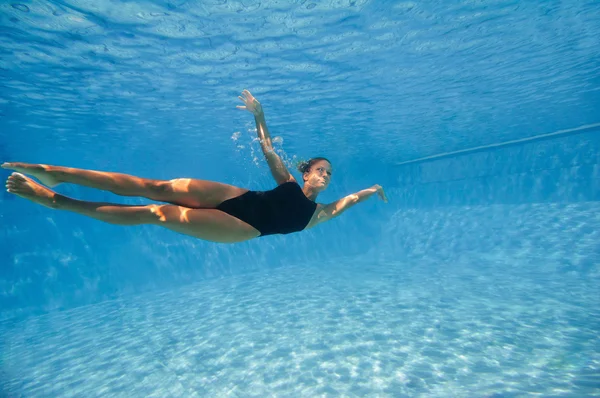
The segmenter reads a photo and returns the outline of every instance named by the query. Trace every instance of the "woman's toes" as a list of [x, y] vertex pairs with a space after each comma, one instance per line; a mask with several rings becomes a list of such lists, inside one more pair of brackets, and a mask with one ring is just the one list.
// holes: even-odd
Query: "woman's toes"
[[25, 181], [25, 176], [22, 174], [17, 172], [13, 172], [11, 175], [15, 180], [20, 181]]

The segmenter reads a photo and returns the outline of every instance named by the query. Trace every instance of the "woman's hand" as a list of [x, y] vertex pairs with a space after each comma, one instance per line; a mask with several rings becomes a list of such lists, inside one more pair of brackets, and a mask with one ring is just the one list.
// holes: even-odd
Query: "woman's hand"
[[260, 116], [263, 112], [262, 107], [259, 101], [253, 97], [251, 93], [247, 90], [243, 90], [242, 95], [237, 97], [244, 102], [245, 106], [237, 106], [237, 108], [242, 110], [246, 110], [250, 112], [255, 116]]
[[374, 185], [373, 188], [376, 189], [376, 192], [380, 199], [384, 201], [386, 204], [388, 201], [388, 199], [384, 191], [383, 187], [382, 187], [379, 185]]

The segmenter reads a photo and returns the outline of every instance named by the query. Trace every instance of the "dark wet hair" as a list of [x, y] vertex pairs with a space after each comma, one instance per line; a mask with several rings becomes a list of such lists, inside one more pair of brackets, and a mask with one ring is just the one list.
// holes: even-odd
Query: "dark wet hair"
[[306, 161], [302, 161], [298, 163], [297, 168], [298, 171], [303, 174], [306, 172], [310, 171], [311, 167], [316, 163], [323, 160], [326, 161], [331, 164], [331, 163], [327, 158], [323, 157], [316, 157], [310, 159]]

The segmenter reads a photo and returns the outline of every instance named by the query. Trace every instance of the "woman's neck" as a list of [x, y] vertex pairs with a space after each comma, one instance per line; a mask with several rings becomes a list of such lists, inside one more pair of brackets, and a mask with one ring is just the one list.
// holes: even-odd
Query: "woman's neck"
[[302, 189], [306, 197], [312, 201], [316, 201], [316, 199], [319, 193], [316, 189], [316, 188], [306, 183], [305, 183]]

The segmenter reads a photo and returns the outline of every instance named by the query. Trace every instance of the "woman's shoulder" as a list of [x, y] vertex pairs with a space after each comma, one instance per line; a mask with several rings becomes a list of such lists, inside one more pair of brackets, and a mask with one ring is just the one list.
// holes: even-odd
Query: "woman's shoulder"
[[277, 188], [298, 189], [302, 190], [302, 187], [298, 184], [296, 180], [294, 179], [295, 180], [290, 180], [279, 184]]

